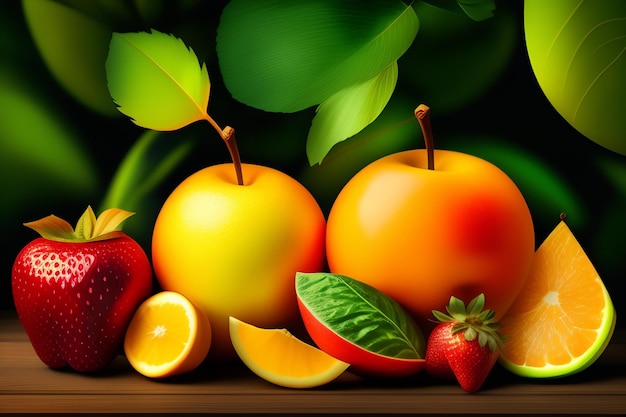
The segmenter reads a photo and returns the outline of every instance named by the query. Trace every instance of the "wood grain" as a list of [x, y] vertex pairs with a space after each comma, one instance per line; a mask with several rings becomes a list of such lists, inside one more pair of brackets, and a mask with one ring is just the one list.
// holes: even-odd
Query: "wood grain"
[[48, 369], [36, 356], [18, 320], [12, 314], [0, 314], [0, 413], [148, 413], [271, 414], [286, 413], [383, 415], [398, 414], [509, 414], [626, 415], [626, 344], [621, 334], [617, 334], [598, 362], [580, 374], [567, 378], [552, 380], [530, 380], [514, 376], [497, 366], [480, 392], [473, 394], [464, 393], [455, 383], [435, 380], [422, 373], [404, 380], [370, 380], [362, 379], [348, 372], [332, 383], [316, 389], [296, 390], [275, 386], [257, 377], [239, 363], [218, 367], [205, 364], [192, 373], [164, 381], [151, 380], [135, 372], [121, 355], [103, 372], [91, 375]]

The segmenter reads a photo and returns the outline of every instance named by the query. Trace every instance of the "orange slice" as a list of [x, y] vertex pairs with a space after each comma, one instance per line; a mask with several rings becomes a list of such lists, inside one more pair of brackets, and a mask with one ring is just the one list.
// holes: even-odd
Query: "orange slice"
[[321, 350], [298, 339], [285, 329], [264, 329], [244, 322], [231, 316], [229, 320], [229, 330], [231, 340], [236, 352], [246, 366], [258, 376], [276, 385], [292, 388], [309, 388], [318, 386], [331, 382], [344, 372], [350, 365], [329, 355]]
[[615, 328], [616, 315], [611, 299], [599, 275], [566, 223], [562, 220], [545, 240], [536, 252], [528, 279], [521, 293], [501, 321], [502, 331], [506, 338], [500, 357], [500, 363], [511, 372], [526, 377], [544, 378], [566, 376], [582, 371], [593, 363], [606, 348]]
[[131, 320], [124, 339], [124, 350], [127, 358], [132, 367], [146, 377], [160, 378], [172, 376], [188, 372], [200, 365], [207, 355], [211, 345], [212, 335], [211, 328], [208, 317], [183, 295], [173, 291], [162, 291], [150, 297], [141, 304]]

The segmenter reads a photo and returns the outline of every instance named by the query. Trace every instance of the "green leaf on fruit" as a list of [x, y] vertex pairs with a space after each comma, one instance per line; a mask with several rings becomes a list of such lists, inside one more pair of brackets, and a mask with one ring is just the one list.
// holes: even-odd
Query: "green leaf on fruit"
[[250, 106], [271, 112], [296, 112], [324, 102], [343, 89], [373, 79], [401, 56], [411, 44], [418, 30], [419, 22], [412, 8], [400, 1], [366, 2], [351, 0], [338, 2], [334, 0], [301, 0], [296, 2], [254, 1], [254, 8], [246, 0], [232, 0], [223, 10], [217, 34], [217, 50], [220, 68], [226, 86], [235, 99]]
[[130, 117], [138, 125], [148, 129], [163, 131], [176, 130], [196, 121], [208, 118], [207, 111], [210, 88], [210, 83], [206, 66], [200, 65], [194, 52], [179, 38], [153, 30], [149, 33], [145, 32], [131, 33], [113, 33], [106, 62], [106, 72], [110, 94], [122, 113]]
[[323, 102], [318, 108], [307, 138], [306, 149], [310, 165], [320, 164], [334, 145], [358, 133], [376, 119], [383, 110], [391, 97], [395, 87], [398, 75], [397, 61], [394, 61], [384, 70], [371, 79], [365, 82], [352, 85], [336, 93]]
[[395, 300], [371, 286], [346, 276], [328, 273], [297, 273], [296, 278], [296, 292], [299, 299], [318, 320], [341, 337], [368, 351], [389, 357], [409, 359], [420, 359], [424, 357], [424, 340], [422, 332], [412, 318]]

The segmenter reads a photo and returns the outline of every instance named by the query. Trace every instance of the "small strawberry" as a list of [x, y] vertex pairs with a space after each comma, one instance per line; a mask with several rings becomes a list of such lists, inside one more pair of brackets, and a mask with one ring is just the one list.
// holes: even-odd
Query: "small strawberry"
[[433, 377], [445, 379], [456, 379], [464, 390], [468, 392], [478, 391], [486, 379], [498, 358], [502, 343], [502, 337], [498, 332], [500, 325], [493, 321], [495, 314], [492, 310], [484, 310], [485, 296], [481, 294], [469, 302], [467, 309], [463, 301], [451, 296], [449, 304], [446, 308], [448, 314], [433, 310], [433, 314], [440, 323], [433, 329], [428, 339], [425, 358], [426, 362], [426, 371]]
[[24, 225], [40, 233], [40, 237], [27, 244], [16, 257], [12, 271], [12, 291], [18, 316], [38, 357], [51, 368], [60, 368], [68, 365], [78, 371], [97, 371], [108, 365], [120, 351], [126, 329], [133, 314], [140, 303], [152, 293], [152, 272], [150, 263], [145, 253], [138, 243], [118, 229], [121, 223], [133, 213], [118, 209], [108, 209], [97, 218], [89, 206], [77, 223], [75, 231], [67, 222], [53, 215]]

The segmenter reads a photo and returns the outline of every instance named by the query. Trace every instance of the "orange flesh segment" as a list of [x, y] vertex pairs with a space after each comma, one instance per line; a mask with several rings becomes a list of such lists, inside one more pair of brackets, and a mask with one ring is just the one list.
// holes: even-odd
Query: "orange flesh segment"
[[508, 338], [502, 353], [507, 360], [516, 365], [540, 368], [548, 366], [566, 365], [588, 352], [597, 341], [600, 332], [606, 325], [607, 310], [612, 308], [608, 294], [600, 277], [574, 236], [564, 222], [560, 222], [536, 253], [527, 283], [518, 298], [502, 320], [503, 332]]
[[[135, 355], [141, 359], [146, 365], [160, 365], [174, 361], [184, 350], [190, 338], [190, 319], [182, 306], [170, 303], [148, 306], [149, 313], [146, 313], [146, 318], [151, 318], [137, 323], [137, 327], [129, 336], [131, 341], [136, 347]], [[150, 341], [141, 343], [136, 339], [146, 339]]]
[[275, 384], [293, 388], [302, 388], [318, 386], [330, 382], [346, 370], [349, 365], [329, 355], [323, 351], [298, 339], [285, 329], [266, 329], [257, 327], [230, 316], [229, 323], [231, 339], [237, 353], [246, 366], [259, 376]]
[[194, 369], [204, 360], [211, 346], [212, 334], [210, 324], [207, 317], [200, 310], [181, 294], [169, 291], [163, 291], [152, 296], [140, 305], [129, 325], [124, 340], [124, 351], [129, 362], [137, 371], [146, 376], [153, 377], [165, 377], [188, 372]]

